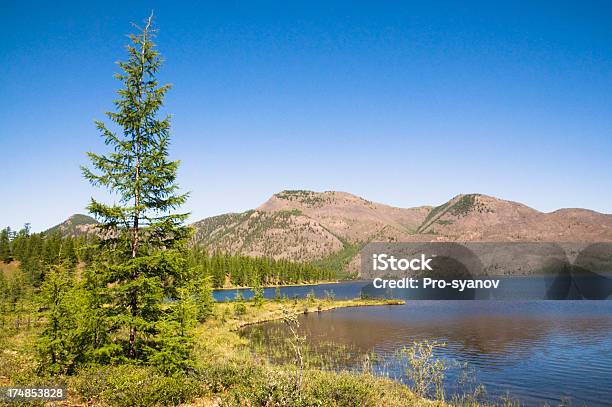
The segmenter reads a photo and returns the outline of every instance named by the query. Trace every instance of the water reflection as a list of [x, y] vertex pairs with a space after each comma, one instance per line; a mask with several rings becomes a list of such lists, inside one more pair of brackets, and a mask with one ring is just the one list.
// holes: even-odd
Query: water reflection
[[[402, 306], [375, 307], [343, 309], [317, 314], [300, 316], [301, 328], [314, 350], [334, 352], [329, 343], [338, 344], [353, 355], [344, 359], [344, 368], [355, 368], [361, 356], [373, 351], [385, 364], [391, 377], [402, 380], [401, 368], [393, 365], [393, 359], [400, 348], [417, 340], [428, 339], [446, 342], [448, 346], [440, 350], [438, 356], [448, 361], [467, 362], [476, 369], [480, 381], [484, 382], [491, 397], [498, 397], [509, 391], [526, 405], [539, 405], [569, 396], [580, 403], [596, 406], [607, 405], [612, 398], [612, 393], [608, 388], [612, 380], [612, 303], [608, 301], [415, 301]], [[282, 324], [270, 323], [249, 328], [246, 335], [256, 335], [260, 344], [273, 344], [284, 334]], [[450, 380], [458, 373], [450, 371]]]

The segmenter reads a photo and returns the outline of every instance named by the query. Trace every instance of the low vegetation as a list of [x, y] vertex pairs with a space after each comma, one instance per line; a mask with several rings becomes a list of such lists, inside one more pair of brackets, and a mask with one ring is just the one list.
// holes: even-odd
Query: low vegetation
[[[147, 363], [115, 363], [103, 366], [95, 364], [82, 365], [72, 372], [52, 372], [40, 366], [49, 362], [40, 355], [40, 331], [49, 327], [52, 316], [46, 312], [31, 313], [29, 324], [16, 322], [24, 317], [14, 310], [4, 312], [4, 328], [0, 336], [0, 385], [27, 386], [52, 384], [66, 386], [69, 394], [68, 405], [137, 406], [164, 405], [258, 405], [315, 406], [319, 405], [342, 406], [364, 405], [397, 406], [437, 405], [417, 396], [406, 387], [388, 379], [378, 378], [366, 373], [332, 372], [309, 367], [302, 363], [275, 365], [254, 355], [247, 340], [239, 335], [239, 329], [249, 324], [276, 319], [283, 319], [295, 327], [295, 315], [306, 312], [319, 312], [337, 307], [379, 305], [393, 301], [355, 300], [342, 300], [306, 298], [301, 300], [291, 299], [257, 300], [216, 304], [206, 321], [195, 326], [191, 330], [194, 346], [188, 367], [180, 371], [169, 372]], [[23, 297], [18, 299], [17, 309], [30, 300]], [[298, 353], [303, 345], [297, 340], [294, 347]]]

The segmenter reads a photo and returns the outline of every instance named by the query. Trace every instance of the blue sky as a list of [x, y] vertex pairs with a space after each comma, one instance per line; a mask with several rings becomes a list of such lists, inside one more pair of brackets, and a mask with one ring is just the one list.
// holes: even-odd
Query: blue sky
[[401, 207], [442, 203], [458, 193], [478, 192], [522, 202], [543, 211], [580, 206], [612, 214], [612, 2], [419, 2], [203, 2], [199, 4], [175, 2], [35, 3], [3, 1], [0, 22], [0, 138], [1, 164], [0, 225], [18, 226], [31, 221], [33, 230], [42, 230], [77, 212], [83, 212], [90, 196], [104, 197], [104, 192], [93, 189], [82, 179], [78, 166], [87, 163], [85, 152], [105, 149], [92, 123], [111, 108], [118, 82], [113, 79], [133, 22], [141, 22], [154, 8], [159, 34], [157, 41], [166, 61], [159, 79], [174, 85], [165, 103], [173, 117], [173, 157], [183, 160], [178, 177], [182, 188], [192, 193], [187, 209], [194, 219], [256, 207], [274, 193], [284, 189], [340, 190]]

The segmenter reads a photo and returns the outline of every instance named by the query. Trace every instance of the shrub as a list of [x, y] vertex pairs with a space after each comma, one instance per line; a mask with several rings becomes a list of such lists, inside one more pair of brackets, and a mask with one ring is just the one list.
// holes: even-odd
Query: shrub
[[237, 316], [241, 316], [246, 314], [247, 310], [245, 304], [242, 302], [236, 302], [234, 305], [234, 315]]
[[78, 375], [72, 378], [71, 385], [87, 402], [106, 404], [113, 406], [130, 406], [177, 405], [205, 393], [206, 389], [194, 378], [183, 374], [169, 377], [160, 374], [153, 368], [129, 365], [109, 366], [93, 368], [81, 371]]
[[326, 373], [319, 373], [312, 372], [307, 379], [308, 386], [307, 397], [314, 400], [324, 401], [323, 405], [348, 406], [377, 405], [380, 396], [376, 394], [377, 390], [371, 387], [371, 383], [366, 383], [361, 376], [345, 373], [339, 373], [332, 376]]
[[443, 343], [439, 343], [434, 341], [424, 341], [422, 342], [415, 342], [409, 347], [405, 347], [399, 352], [405, 359], [407, 365], [405, 371], [412, 384], [411, 389], [418, 395], [422, 397], [426, 397], [430, 395], [432, 388], [435, 392], [436, 399], [444, 400], [443, 383], [446, 367], [442, 361], [434, 358], [433, 351], [437, 348], [447, 346]]
[[203, 369], [203, 381], [216, 393], [223, 393], [223, 406], [242, 406], [246, 405], [257, 406], [298, 406], [303, 405], [295, 388], [292, 378], [285, 372], [255, 364], [248, 361], [241, 363], [214, 364]]

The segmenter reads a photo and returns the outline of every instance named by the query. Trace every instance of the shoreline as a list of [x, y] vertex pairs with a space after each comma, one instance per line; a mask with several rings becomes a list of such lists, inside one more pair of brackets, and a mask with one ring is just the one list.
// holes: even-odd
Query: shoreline
[[[292, 315], [296, 315], [325, 312], [336, 309], [360, 307], [379, 306], [386, 306], [403, 305], [407, 302], [403, 300], [387, 299], [377, 300], [379, 299], [352, 299], [350, 300], [333, 300], [331, 304], [319, 307], [318, 305], [308, 308], [304, 308], [301, 312], [296, 309], [292, 309]], [[261, 318], [257, 318], [253, 320], [241, 321], [232, 329], [238, 330], [244, 327], [274, 321], [284, 318], [282, 314]]]
[[326, 299], [318, 299], [313, 301], [304, 298], [296, 300], [279, 300], [267, 299], [259, 306], [255, 306], [252, 301], [243, 301], [246, 308], [244, 315], [236, 315], [234, 311], [238, 302], [216, 302], [217, 312], [216, 321], [221, 323], [220, 318], [223, 320], [223, 325], [230, 331], [235, 332], [246, 326], [258, 324], [278, 320], [283, 318], [286, 312], [296, 315], [323, 312], [341, 308], [350, 308], [354, 307], [403, 305], [407, 302], [403, 300], [389, 299], [336, 299], [332, 300]]

